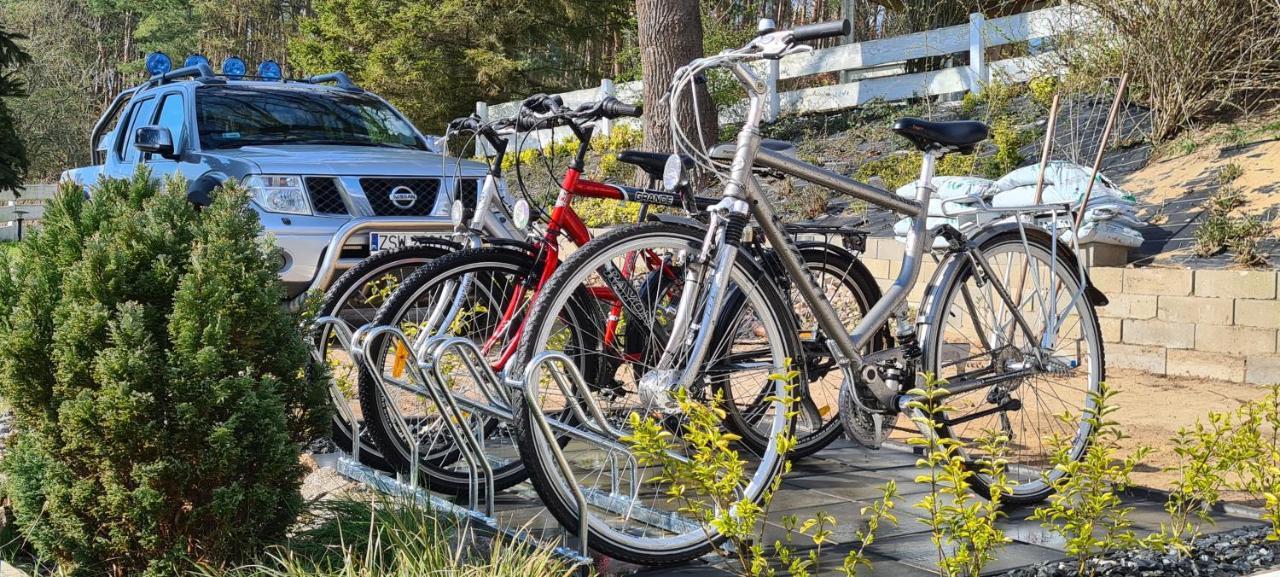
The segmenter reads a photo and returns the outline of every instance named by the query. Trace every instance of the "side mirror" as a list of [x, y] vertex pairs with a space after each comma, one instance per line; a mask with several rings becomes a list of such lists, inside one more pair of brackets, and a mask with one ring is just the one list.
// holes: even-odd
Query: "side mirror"
[[172, 160], [177, 158], [170, 131], [166, 128], [158, 126], [145, 126], [137, 129], [135, 134], [134, 145], [141, 152], [157, 154], [164, 158]]

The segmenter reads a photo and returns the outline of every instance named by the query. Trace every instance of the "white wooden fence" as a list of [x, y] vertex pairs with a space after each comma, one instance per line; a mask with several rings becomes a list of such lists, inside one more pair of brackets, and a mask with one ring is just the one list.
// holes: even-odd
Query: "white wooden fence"
[[17, 240], [21, 229], [23, 235], [29, 230], [31, 225], [43, 216], [45, 202], [52, 198], [57, 189], [57, 184], [27, 184], [21, 192], [21, 197], [15, 198], [13, 194], [8, 192], [0, 193], [0, 241], [9, 240]]
[[[971, 14], [969, 23], [896, 37], [842, 45], [759, 64], [769, 86], [769, 119], [777, 118], [781, 113], [796, 114], [833, 111], [859, 106], [876, 99], [891, 101], [980, 90], [994, 79], [1009, 82], [1024, 82], [1038, 75], [1056, 73], [1053, 37], [1088, 26], [1095, 21], [1083, 8], [1072, 6], [1059, 6], [988, 20], [980, 14]], [[560, 94], [566, 105], [571, 106], [612, 95], [626, 102], [640, 101], [643, 87], [639, 81], [618, 84], [606, 79], [597, 87]], [[907, 60], [967, 53], [968, 65], [907, 74]], [[826, 73], [840, 73], [841, 83], [778, 93], [778, 81]], [[518, 112], [519, 101], [496, 104], [477, 102], [476, 111], [483, 118], [507, 118]], [[988, 61], [988, 48], [1026, 42], [1023, 56]], [[569, 135], [566, 129], [542, 132], [527, 139], [520, 148], [539, 146]], [[740, 116], [741, 105], [722, 111], [721, 120], [730, 123]], [[602, 129], [607, 132], [610, 124], [602, 122]]]

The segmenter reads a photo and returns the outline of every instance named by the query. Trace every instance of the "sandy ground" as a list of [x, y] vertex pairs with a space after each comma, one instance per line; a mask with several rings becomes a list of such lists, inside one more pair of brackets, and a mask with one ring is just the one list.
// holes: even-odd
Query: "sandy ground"
[[[1175, 475], [1162, 470], [1177, 463], [1170, 441], [1180, 428], [1192, 426], [1212, 411], [1232, 411], [1245, 402], [1262, 398], [1269, 390], [1260, 386], [1194, 378], [1157, 376], [1139, 371], [1109, 368], [1107, 382], [1121, 393], [1114, 399], [1119, 409], [1115, 416], [1130, 437], [1122, 442], [1129, 451], [1141, 446], [1150, 447], [1153, 451], [1140, 466], [1134, 479], [1138, 485], [1167, 490]], [[1233, 494], [1227, 497], [1233, 501], [1241, 501], [1241, 496]]]
[[1215, 146], [1204, 146], [1188, 155], [1166, 158], [1152, 162], [1140, 170], [1124, 178], [1120, 183], [1126, 190], [1143, 192], [1141, 200], [1149, 206], [1143, 217], [1153, 218], [1163, 203], [1182, 198], [1198, 189], [1210, 189], [1218, 187], [1218, 170], [1233, 163], [1243, 168], [1243, 173], [1230, 183], [1242, 193], [1244, 203], [1239, 212], [1246, 215], [1259, 215], [1280, 203], [1280, 141], [1270, 140], [1227, 149]]

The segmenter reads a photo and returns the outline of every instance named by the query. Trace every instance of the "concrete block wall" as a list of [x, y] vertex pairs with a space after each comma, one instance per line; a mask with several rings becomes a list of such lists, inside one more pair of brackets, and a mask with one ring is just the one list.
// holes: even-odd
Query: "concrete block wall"
[[[1259, 384], [1280, 384], [1280, 282], [1276, 270], [1241, 271], [1141, 268], [1091, 267], [1090, 276], [1095, 285], [1107, 295], [1110, 305], [1098, 308], [1108, 366], [1135, 369], [1161, 375], [1186, 376]], [[904, 246], [891, 238], [870, 238], [863, 260], [882, 287], [887, 287], [900, 269]], [[917, 306], [928, 280], [937, 266], [927, 259], [919, 281], [909, 300]]]

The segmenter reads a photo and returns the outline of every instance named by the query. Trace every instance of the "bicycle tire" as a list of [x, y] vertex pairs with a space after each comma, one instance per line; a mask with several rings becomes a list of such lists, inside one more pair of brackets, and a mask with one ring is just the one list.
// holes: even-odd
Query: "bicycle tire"
[[[459, 251], [442, 257], [421, 268], [408, 278], [379, 311], [373, 322], [380, 325], [400, 326], [402, 312], [425, 292], [452, 276], [469, 273], [488, 274], [509, 274], [514, 282], [522, 282], [531, 275], [540, 274], [542, 268], [539, 260], [524, 251], [503, 247], [483, 247]], [[409, 472], [411, 465], [411, 446], [393, 430], [392, 416], [371, 374], [362, 373], [359, 388], [361, 406], [368, 415], [369, 429], [378, 445], [384, 448], [384, 458], [396, 471]], [[420, 472], [433, 491], [463, 496], [470, 491], [467, 475], [447, 468], [461, 457], [460, 451], [455, 447], [434, 456], [420, 455]], [[494, 469], [494, 491], [502, 491], [524, 480], [526, 476], [523, 465], [517, 459]], [[492, 434], [499, 423], [489, 418], [484, 425], [486, 435]], [[374, 354], [373, 363], [386, 356]], [[374, 343], [373, 350], [379, 350], [378, 344]]]
[[[409, 246], [394, 250], [378, 252], [362, 260], [356, 265], [343, 273], [327, 290], [317, 315], [319, 317], [339, 315], [350, 299], [355, 298], [362, 289], [397, 267], [411, 266], [415, 269], [457, 248], [441, 240], [440, 244], [426, 244]], [[372, 437], [362, 433], [358, 460], [363, 464], [380, 471], [392, 471], [393, 469], [383, 456]], [[331, 438], [339, 448], [349, 452], [354, 446], [351, 433], [352, 425], [343, 416], [343, 410], [335, 410]], [[313, 346], [319, 350], [322, 358], [327, 358], [329, 335], [327, 328], [320, 328], [313, 338]], [[360, 327], [348, 324], [352, 331]], [[366, 320], [371, 322], [373, 314]]]
[[[618, 243], [645, 237], [674, 239], [696, 251], [705, 236], [705, 229], [672, 223], [650, 222], [617, 228], [597, 238], [573, 254], [551, 278], [534, 304], [520, 346], [512, 360], [512, 368], [521, 368], [546, 347], [540, 342], [541, 330], [558, 311], [556, 301], [564, 299], [563, 291], [578, 289], [576, 275], [583, 269], [590, 269], [592, 261], [617, 249]], [[533, 485], [550, 513], [566, 528], [578, 527], [577, 503], [548, 453], [530, 413], [527, 409], [516, 414], [516, 440]], [[687, 537], [677, 546], [647, 547], [615, 540], [616, 531], [603, 525], [597, 516], [591, 516], [588, 523], [589, 543], [594, 550], [615, 558], [648, 566], [664, 566], [683, 562], [699, 557], [711, 549], [720, 537], [714, 536], [710, 539], [700, 531], [693, 537]], [[746, 254], [740, 254], [739, 263], [758, 274], [743, 276], [757, 282], [757, 300], [768, 302], [768, 311], [785, 310], [783, 299], [777, 289]], [[781, 314], [770, 319], [778, 328], [773, 333], [786, 342], [780, 346], [791, 354], [799, 351], [790, 315]], [[772, 479], [781, 469], [782, 461], [775, 453], [770, 461], [757, 469], [751, 484], [757, 492], [763, 484], [760, 479]], [[518, 390], [522, 402], [524, 393]]]
[[[968, 258], [953, 258], [947, 267], [939, 271], [936, 282], [927, 290], [924, 300], [926, 307], [922, 315], [927, 321], [921, 334], [921, 342], [923, 346], [922, 370], [937, 373], [942, 365], [946, 330], [938, 325], [934, 317], [945, 317], [950, 309], [949, 305], [965, 282], [973, 277], [975, 264]], [[1105, 380], [1105, 349], [1096, 310], [1091, 299], [1082, 294], [1076, 301], [1080, 318], [1078, 326], [1087, 333], [1090, 349], [1096, 351], [1096, 376], [1091, 376], [1081, 410], [1094, 402], [1087, 392], [1097, 390], [1099, 383]], [[1082, 284], [1087, 280], [1080, 277], [1074, 253], [1064, 244], [1055, 240], [1043, 229], [1027, 228], [1025, 245], [1056, 260], [1056, 265], [1077, 288], [1083, 290]], [[1022, 506], [1034, 504], [1044, 500], [1053, 493], [1051, 483], [1041, 481], [1038, 485], [1029, 482], [1027, 489], [1001, 495], [1004, 506]], [[1024, 240], [1021, 232], [1015, 229], [996, 233], [981, 241], [978, 249], [981, 254], [991, 254], [1003, 247], [1012, 247], [1020, 251], [1024, 250]], [[1072, 449], [1072, 459], [1082, 458], [1088, 446], [1093, 431], [1087, 427], [1082, 411]], [[985, 498], [991, 498], [990, 482], [978, 471], [979, 464], [976, 459], [966, 458], [965, 463], [974, 474], [971, 478], [972, 489]], [[940, 434], [945, 437], [964, 440], [951, 425], [940, 427]], [[1046, 475], [1060, 475], [1062, 471], [1057, 470]], [[1022, 403], [1023, 408], [1031, 403]]]

